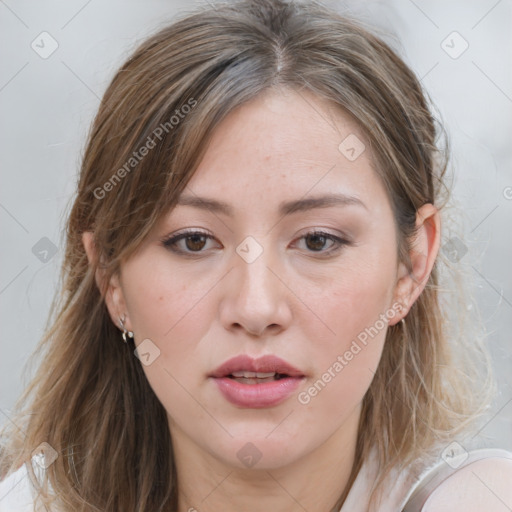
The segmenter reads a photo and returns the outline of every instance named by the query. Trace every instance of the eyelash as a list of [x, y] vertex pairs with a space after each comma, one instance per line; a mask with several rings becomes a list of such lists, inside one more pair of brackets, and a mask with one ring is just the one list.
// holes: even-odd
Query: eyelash
[[[179, 241], [198, 235], [210, 239], [215, 239], [212, 235], [200, 231], [190, 230], [172, 236], [161, 241], [163, 245], [174, 253], [183, 255], [187, 257], [191, 257], [200, 256], [204, 251], [186, 251], [176, 248]], [[299, 240], [306, 238], [308, 236], [319, 236], [324, 237], [334, 242], [338, 246], [325, 251], [309, 251], [320, 255], [320, 257], [332, 255], [340, 250], [345, 246], [353, 245], [352, 243], [346, 239], [334, 235], [320, 230], [316, 230], [304, 234]]]

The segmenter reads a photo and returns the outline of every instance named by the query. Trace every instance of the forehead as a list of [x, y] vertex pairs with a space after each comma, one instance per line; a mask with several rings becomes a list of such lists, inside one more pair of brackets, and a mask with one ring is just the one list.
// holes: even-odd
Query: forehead
[[270, 90], [231, 112], [215, 129], [203, 158], [182, 195], [190, 205], [194, 195], [218, 199], [241, 210], [247, 209], [252, 203], [279, 206], [283, 207], [284, 199], [292, 200], [338, 193], [355, 199], [370, 200], [374, 203], [387, 202], [386, 192], [373, 167], [369, 148], [362, 131], [352, 118], [328, 102], [306, 91], [297, 92], [278, 90]]

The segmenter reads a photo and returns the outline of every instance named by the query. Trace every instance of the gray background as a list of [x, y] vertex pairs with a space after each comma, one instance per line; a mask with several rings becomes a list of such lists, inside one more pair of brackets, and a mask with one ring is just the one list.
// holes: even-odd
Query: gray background
[[[11, 410], [29, 375], [23, 373], [28, 358], [42, 334], [62, 259], [64, 221], [70, 205], [87, 132], [102, 95], [115, 70], [144, 37], [172, 19], [177, 12], [195, 7], [192, 1], [74, 0], [66, 2], [31, 0], [0, 0], [0, 50], [1, 54], [0, 109], [3, 128], [0, 141], [2, 160], [0, 199], [0, 220], [2, 231], [2, 264], [0, 268], [1, 353], [0, 360], [0, 423], [8, 420]], [[489, 332], [488, 342], [494, 361], [500, 390], [488, 421], [482, 430], [487, 445], [512, 449], [512, 291], [510, 218], [512, 211], [511, 130], [512, 119], [511, 34], [511, 0], [451, 1], [394, 0], [378, 2], [325, 2], [338, 9], [356, 14], [361, 20], [391, 32], [396, 47], [423, 82], [440, 112], [451, 137], [456, 172], [455, 195], [465, 214], [465, 247], [459, 248], [460, 264], [468, 268], [481, 313]], [[56, 51], [47, 57], [52, 44], [58, 44]], [[444, 234], [443, 244], [449, 240], [449, 233]]]

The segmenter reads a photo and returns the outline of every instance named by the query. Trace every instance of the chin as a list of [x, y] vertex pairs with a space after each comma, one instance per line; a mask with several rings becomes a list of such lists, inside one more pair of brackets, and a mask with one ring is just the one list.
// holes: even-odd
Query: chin
[[288, 435], [284, 437], [274, 436], [274, 433], [269, 435], [270, 430], [264, 432], [256, 431], [252, 434], [246, 431], [245, 435], [236, 435], [223, 445], [216, 444], [212, 452], [226, 464], [240, 469], [261, 470], [274, 470], [292, 464], [305, 455], [305, 443], [301, 440], [297, 439], [297, 435]]

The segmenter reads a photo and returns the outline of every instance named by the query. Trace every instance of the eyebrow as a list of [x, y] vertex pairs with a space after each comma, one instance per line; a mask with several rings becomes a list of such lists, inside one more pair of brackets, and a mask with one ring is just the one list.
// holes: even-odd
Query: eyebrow
[[[279, 216], [286, 216], [297, 212], [301, 212], [319, 208], [326, 208], [336, 206], [346, 206], [355, 205], [367, 209], [366, 205], [357, 197], [343, 194], [328, 194], [320, 196], [289, 201], [280, 203], [278, 210]], [[183, 195], [179, 197], [176, 205], [189, 206], [222, 214], [232, 217], [234, 216], [234, 210], [230, 205], [224, 202], [205, 197]]]

